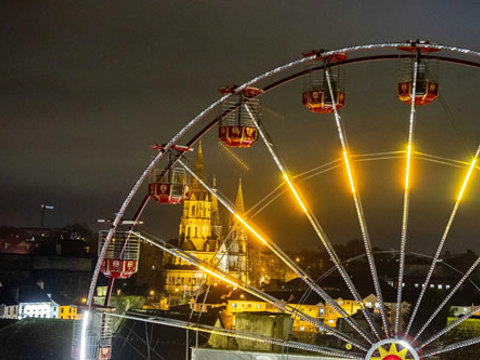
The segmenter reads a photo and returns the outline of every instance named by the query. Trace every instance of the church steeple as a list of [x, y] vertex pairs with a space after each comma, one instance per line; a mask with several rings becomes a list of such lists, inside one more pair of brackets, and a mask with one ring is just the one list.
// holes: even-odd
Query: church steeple
[[244, 203], [242, 185], [242, 179], [240, 176], [238, 185], [237, 194], [235, 200], [235, 207], [238, 213], [243, 214], [245, 210], [244, 209]]
[[197, 156], [195, 166], [195, 172], [203, 181], [204, 179], [204, 162], [203, 157], [202, 142], [203, 141], [199, 140], [199, 144]]
[[[195, 167], [194, 171], [202, 181], [205, 181], [204, 172], [204, 164], [203, 155], [202, 142], [203, 141], [199, 140], [199, 144], [196, 161], [195, 162]], [[197, 200], [208, 200], [208, 193], [206, 189], [198, 182], [195, 177], [192, 181], [192, 196]]]
[[[248, 236], [246, 228], [234, 216], [230, 218], [229, 234], [230, 232], [231, 234], [228, 250], [225, 250], [226, 257], [223, 263], [224, 268], [234, 277], [243, 281], [247, 281], [247, 261], [248, 253], [247, 244]], [[235, 209], [239, 214], [243, 214], [245, 211], [242, 184], [242, 180], [240, 177], [235, 200]]]

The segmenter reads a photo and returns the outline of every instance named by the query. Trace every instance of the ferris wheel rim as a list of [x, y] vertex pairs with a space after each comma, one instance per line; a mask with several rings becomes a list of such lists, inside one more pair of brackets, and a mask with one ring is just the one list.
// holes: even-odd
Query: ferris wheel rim
[[[164, 151], [160, 152], [150, 163], [141, 175], [126, 198], [115, 218], [109, 232], [110, 239], [121, 220], [132, 199], [136, 194], [150, 172], [157, 162], [166, 154], [168, 150], [202, 119], [225, 100], [229, 98], [232, 94], [226, 94], [206, 108], [190, 121], [176, 134], [171, 139], [167, 144]], [[271, 76], [285, 71], [313, 59], [313, 57], [296, 60], [266, 72], [258, 76], [238, 87], [234, 90], [239, 91], [243, 89], [247, 86], [255, 84]], [[348, 53], [363, 50], [370, 50], [386, 48], [397, 48], [407, 43], [402, 42], [398, 43], [387, 43], [352, 46], [323, 52], [321, 55], [326, 56], [340, 52], [346, 52]], [[106, 253], [103, 251], [108, 245], [108, 240], [106, 240], [97, 262], [92, 279], [87, 300], [87, 308], [90, 309], [92, 305], [93, 295], [100, 271], [100, 266]], [[476, 57], [480, 57], [480, 52], [447, 45], [432, 44], [424, 45], [418, 45], [422, 48], [437, 48], [443, 50]], [[205, 132], [201, 131], [188, 142], [193, 144], [204, 135], [219, 121], [217, 117], [205, 128]], [[474, 64], [473, 66], [480, 67], [480, 65]]]

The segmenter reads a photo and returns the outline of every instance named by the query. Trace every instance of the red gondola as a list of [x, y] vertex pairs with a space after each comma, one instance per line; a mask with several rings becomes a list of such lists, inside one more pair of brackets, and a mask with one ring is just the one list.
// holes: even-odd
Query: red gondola
[[401, 66], [399, 80], [397, 86], [397, 98], [406, 104], [412, 104], [413, 83], [413, 79], [415, 62], [418, 62], [416, 87], [414, 96], [415, 100], [415, 105], [425, 105], [429, 104], [438, 97], [439, 91], [439, 85], [437, 79], [436, 73], [425, 59], [420, 58], [422, 53], [432, 53], [440, 50], [433, 47], [424, 48], [422, 47], [418, 47], [418, 44], [429, 44], [429, 42], [410, 41], [411, 45], [399, 47], [398, 49], [404, 51], [417, 53], [417, 58], [405, 61]]
[[[148, 183], [148, 193], [150, 197], [160, 204], [181, 204], [188, 196], [188, 187], [186, 170], [181, 167], [177, 167], [173, 165], [176, 158], [174, 153], [170, 152], [169, 155], [169, 167], [160, 173], [158, 173], [154, 170], [152, 182]], [[191, 148], [183, 146], [176, 145], [172, 147], [173, 151], [182, 152], [191, 151]], [[152, 148], [159, 150], [163, 150], [165, 148], [161, 145], [157, 145]]]
[[[101, 271], [107, 278], [122, 279], [126, 279], [138, 271], [138, 263], [140, 246], [139, 239], [134, 232], [126, 231], [116, 231], [114, 236], [110, 242], [101, 265]], [[100, 231], [99, 246], [99, 250], [102, 249], [105, 238], [109, 231]]]
[[[219, 139], [225, 144], [230, 147], [243, 148], [247, 148], [257, 141], [258, 135], [258, 131], [252, 119], [245, 107], [247, 105], [254, 119], [259, 122], [260, 112], [260, 105], [258, 97], [262, 92], [262, 90], [254, 87], [246, 87], [245, 89], [231, 97], [222, 104], [221, 113], [219, 123]], [[235, 86], [219, 89], [224, 94], [233, 93]]]
[[[302, 95], [302, 102], [305, 107], [312, 112], [317, 113], [332, 113], [335, 108], [339, 111], [345, 104], [345, 94], [342, 84], [341, 68], [337, 67], [333, 69], [329, 67], [329, 64], [346, 60], [346, 55], [341, 53], [337, 54], [333, 54], [326, 57], [321, 56], [321, 51], [311, 50], [302, 54], [307, 58], [313, 55], [317, 55], [317, 60], [325, 62], [323, 71], [311, 71], [305, 78], [306, 80], [305, 89]], [[332, 92], [330, 92], [326, 75], [326, 70], [329, 70]], [[311, 63], [309, 69], [315, 68], [316, 64]], [[333, 92], [333, 98], [331, 95]]]

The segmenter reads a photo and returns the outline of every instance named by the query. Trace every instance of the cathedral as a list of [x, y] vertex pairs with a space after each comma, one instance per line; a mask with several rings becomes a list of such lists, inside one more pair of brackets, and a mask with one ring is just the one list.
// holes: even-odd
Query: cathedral
[[[211, 264], [228, 273], [243, 282], [247, 282], [248, 267], [247, 262], [247, 230], [231, 215], [228, 228], [224, 237], [222, 224], [217, 199], [208, 192], [195, 178], [190, 187], [190, 197], [183, 202], [183, 212], [180, 222], [178, 239], [175, 240], [175, 245], [198, 258]], [[164, 268], [164, 289], [171, 297], [178, 297], [195, 295], [199, 289], [203, 285], [205, 273], [196, 267], [188, 264], [183, 260], [166, 254]], [[202, 145], [200, 141], [195, 166], [195, 173], [205, 182]], [[240, 178], [235, 201], [235, 207], [240, 214], [244, 212], [244, 206], [242, 184]], [[216, 190], [216, 181], [214, 177], [212, 187]]]

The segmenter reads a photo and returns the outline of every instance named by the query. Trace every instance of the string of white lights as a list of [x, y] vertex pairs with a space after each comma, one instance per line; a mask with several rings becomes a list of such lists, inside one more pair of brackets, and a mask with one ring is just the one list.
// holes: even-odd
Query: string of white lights
[[480, 343], [480, 337], [470, 339], [451, 344], [444, 347], [440, 348], [427, 352], [422, 355], [422, 358], [427, 358], [432, 357], [437, 355], [455, 350], [461, 349], [461, 348], [473, 345]]
[[[405, 183], [404, 190], [404, 196], [402, 217], [401, 240], [400, 248], [399, 271], [397, 286], [397, 296], [395, 310], [395, 335], [398, 336], [400, 323], [403, 285], [405, 262], [405, 253], [407, 237], [410, 196], [410, 185], [409, 187], [411, 169], [412, 155], [415, 138], [416, 112], [416, 92], [419, 61], [418, 57], [414, 63], [413, 71], [412, 90], [410, 95], [411, 101], [408, 134], [408, 141], [406, 157]], [[406, 333], [410, 330], [408, 325]]]
[[[337, 266], [340, 273], [353, 295], [358, 294], [357, 302], [363, 303], [347, 272], [343, 267], [334, 249], [325, 233], [319, 224], [315, 216], [307, 204], [294, 184], [288, 173], [287, 168], [274, 147], [273, 141], [269, 137], [263, 126], [255, 117], [246, 103], [244, 106], [247, 111], [249, 116], [257, 129], [264, 143], [284, 178], [286, 183], [309, 220], [315, 232], [325, 247], [331, 258]], [[289, 257], [287, 260], [296, 268], [296, 272], [309, 286], [314, 291], [336, 310], [345, 320], [352, 327], [372, 345], [373, 342], [354, 320], [350, 318], [348, 314], [322, 289], [292, 260]], [[372, 322], [371, 326], [374, 333], [377, 333], [375, 327]]]
[[438, 306], [433, 313], [422, 326], [421, 328], [415, 336], [414, 339], [416, 341], [423, 332], [429, 325], [447, 303], [460, 287], [467, 279], [470, 275], [473, 272], [480, 262], [480, 256], [476, 260], [468, 270], [457, 283], [450, 292]]
[[[388, 324], [387, 320], [386, 311], [384, 306], [383, 295], [381, 290], [375, 262], [372, 252], [372, 248], [366, 220], [360, 195], [356, 188], [352, 168], [349, 159], [349, 148], [345, 130], [336, 105], [336, 97], [334, 93], [330, 75], [330, 71], [326, 65], [324, 72], [328, 87], [330, 98], [333, 104], [333, 112], [339, 138], [343, 154], [344, 161], [350, 184], [356, 212], [359, 223], [363, 241], [374, 286], [376, 296], [378, 300], [384, 332], [387, 337], [389, 336]], [[371, 327], [375, 328], [372, 320], [369, 314], [363, 306], [362, 311]], [[357, 291], [353, 295], [358, 302], [360, 297]], [[380, 338], [376, 329], [374, 331], [378, 338]]]
[[114, 313], [111, 313], [110, 316], [125, 319], [144, 322], [172, 327], [218, 335], [264, 343], [313, 352], [329, 356], [333, 356], [350, 359], [360, 360], [364, 358], [350, 353], [338, 351], [339, 350], [294, 341], [281, 339], [248, 332], [240, 332], [235, 330], [231, 330], [208, 325], [195, 323], [174, 319], [167, 318], [154, 315], [144, 314], [127, 315]]
[[475, 306], [477, 307], [472, 307], [472, 309], [467, 313], [462, 316], [454, 322], [449, 325], [430, 337], [417, 347], [420, 349], [428, 345], [439, 338], [453, 329], [459, 325], [463, 322], [467, 320], [472, 316], [480, 311], [480, 306]]
[[155, 241], [149, 238], [139, 234], [139, 238], [152, 245], [157, 247], [170, 254], [183, 260], [188, 263], [197, 267], [206, 273], [217, 278], [254, 296], [293, 316], [297, 317], [315, 326], [321, 330], [336, 337], [344, 342], [349, 343], [361, 350], [367, 351], [365, 347], [347, 335], [306, 314], [292, 306], [250, 285], [244, 283], [226, 273], [221, 271], [193, 255], [186, 252], [163, 240], [156, 238]]
[[[180, 160], [179, 162], [187, 171], [192, 176], [213, 196], [233, 215], [258, 239], [264, 244], [298, 276], [311, 288], [319, 295], [329, 300], [328, 302], [333, 307], [347, 320], [348, 316], [342, 308], [338, 306], [334, 300], [322, 289], [286, 254], [272, 241], [267, 239], [263, 236], [250, 224], [241, 216], [236, 212], [234, 207], [229, 200], [220, 195], [218, 191], [213, 191], [199, 176]], [[359, 334], [371, 344], [371, 341], [367, 334], [360, 330]], [[347, 321], [350, 325], [354, 323]]]
[[480, 153], [480, 145], [479, 145], [472, 160], [468, 171], [465, 177], [461, 188], [459, 192], [441, 239], [438, 245], [433, 259], [426, 278], [422, 286], [421, 291], [416, 303], [408, 324], [406, 333], [408, 333], [412, 325], [414, 319], [418, 311], [421, 302], [424, 296], [427, 289], [435, 268], [448, 235], [449, 231], [457, 213], [460, 204], [465, 190], [471, 176], [472, 172], [475, 167], [475, 164]]

